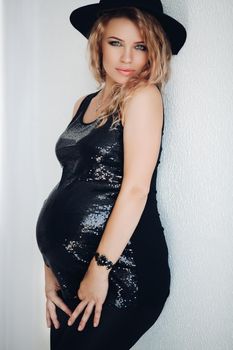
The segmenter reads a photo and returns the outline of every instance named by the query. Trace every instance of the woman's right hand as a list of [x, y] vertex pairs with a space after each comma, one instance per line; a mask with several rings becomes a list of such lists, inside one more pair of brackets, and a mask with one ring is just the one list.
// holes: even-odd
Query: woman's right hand
[[60, 324], [58, 319], [57, 318], [56, 309], [56, 305], [62, 310], [69, 316], [71, 316], [72, 312], [60, 297], [59, 297], [57, 292], [61, 289], [61, 288], [57, 280], [52, 271], [49, 267], [45, 265], [45, 285], [46, 305], [46, 319], [48, 328], [52, 327], [51, 326], [51, 322], [53, 322], [55, 329], [59, 328]]

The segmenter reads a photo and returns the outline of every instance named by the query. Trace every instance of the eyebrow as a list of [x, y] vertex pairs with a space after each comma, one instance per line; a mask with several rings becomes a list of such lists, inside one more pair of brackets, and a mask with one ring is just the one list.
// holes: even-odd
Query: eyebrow
[[[123, 42], [125, 41], [119, 38], [114, 36], [111, 36], [106, 39], [108, 39], [112, 38], [116, 39], [120, 41], [124, 41]], [[137, 41], [139, 42], [135, 42], [135, 44], [144, 43], [144, 41]]]

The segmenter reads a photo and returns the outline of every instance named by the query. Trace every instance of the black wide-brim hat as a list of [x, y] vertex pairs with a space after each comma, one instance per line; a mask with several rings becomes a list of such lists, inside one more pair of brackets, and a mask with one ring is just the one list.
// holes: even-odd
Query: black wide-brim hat
[[73, 26], [82, 34], [88, 39], [91, 30], [94, 23], [102, 14], [108, 10], [118, 9], [124, 7], [135, 7], [141, 10], [147, 11], [152, 15], [159, 21], [165, 32], [170, 43], [173, 55], [177, 54], [184, 44], [186, 40], [187, 34], [186, 30], [182, 24], [173, 18], [163, 12], [163, 8], [162, 4], [160, 0], [100, 0], [99, 3], [92, 4], [83, 6], [76, 9], [71, 13], [70, 17], [70, 21]]

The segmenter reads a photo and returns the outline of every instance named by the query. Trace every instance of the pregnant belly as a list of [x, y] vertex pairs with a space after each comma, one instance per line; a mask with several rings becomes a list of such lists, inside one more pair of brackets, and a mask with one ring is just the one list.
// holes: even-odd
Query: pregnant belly
[[46, 256], [49, 261], [62, 258], [70, 262], [70, 259], [77, 262], [85, 264], [89, 263], [98, 245], [104, 230], [106, 223], [114, 204], [117, 194], [116, 192], [108, 188], [108, 192], [99, 185], [81, 182], [68, 188], [57, 187], [53, 190], [45, 201], [40, 211], [36, 226], [36, 234], [38, 246], [42, 254]]

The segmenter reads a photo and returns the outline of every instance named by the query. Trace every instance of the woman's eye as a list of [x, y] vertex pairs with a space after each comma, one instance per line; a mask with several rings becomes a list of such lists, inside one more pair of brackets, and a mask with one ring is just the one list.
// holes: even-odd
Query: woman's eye
[[[122, 44], [118, 41], [110, 41], [109, 44], [113, 46], [119, 46]], [[144, 51], [147, 50], [146, 46], [142, 45], [136, 45], [136, 49], [138, 47], [140, 47], [140, 50]], [[118, 45], [115, 45], [116, 44]]]
[[147, 49], [146, 46], [142, 45], [137, 45], [138, 48], [138, 46], [141, 47], [141, 50], [144, 51]]
[[114, 45], [115, 43], [120, 44], [120, 42], [118, 41], [111, 41], [108, 43], [114, 46], [116, 45]]

